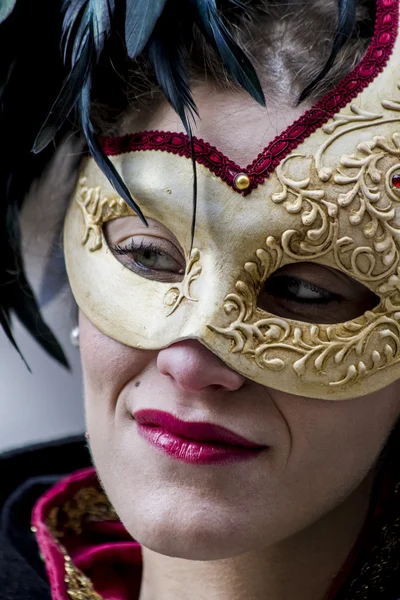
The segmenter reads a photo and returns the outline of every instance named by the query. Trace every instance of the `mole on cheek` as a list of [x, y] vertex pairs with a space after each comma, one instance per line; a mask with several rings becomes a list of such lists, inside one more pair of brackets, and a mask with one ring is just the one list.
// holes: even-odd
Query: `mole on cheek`
[[135, 382], [135, 387], [139, 387], [141, 382], [140, 381], [136, 381], [138, 382]]

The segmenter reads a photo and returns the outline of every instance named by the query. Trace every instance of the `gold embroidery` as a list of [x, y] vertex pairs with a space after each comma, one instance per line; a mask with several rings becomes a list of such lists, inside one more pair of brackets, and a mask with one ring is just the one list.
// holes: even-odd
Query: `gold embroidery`
[[61, 539], [67, 533], [72, 533], [79, 536], [82, 532], [82, 528], [87, 521], [118, 520], [118, 517], [105, 494], [94, 487], [86, 487], [81, 489], [69, 500], [59, 507], [55, 507], [51, 510], [47, 520], [48, 527], [56, 539]]
[[52, 508], [47, 518], [47, 525], [51, 533], [58, 543], [59, 548], [64, 557], [65, 565], [65, 580], [68, 596], [73, 600], [102, 600], [101, 596], [94, 590], [92, 582], [74, 565], [65, 547], [60, 540], [68, 534], [80, 535], [83, 530], [85, 523], [92, 521], [119, 521], [118, 517], [104, 492], [94, 487], [81, 487], [72, 498], [61, 505]]
[[201, 274], [202, 268], [198, 263], [200, 259], [200, 251], [194, 248], [191, 252], [190, 258], [186, 267], [183, 280], [178, 284], [170, 288], [166, 294], [164, 300], [164, 304], [171, 308], [167, 314], [169, 316], [174, 313], [184, 299], [194, 302], [198, 301], [190, 295], [190, 287], [193, 281], [197, 280]]
[[65, 571], [66, 575], [64, 580], [67, 586], [67, 592], [71, 600], [103, 600], [103, 597], [96, 592], [90, 579], [83, 574], [80, 570], [76, 568], [67, 553], [65, 549], [61, 547], [61, 549], [64, 555], [65, 567]]

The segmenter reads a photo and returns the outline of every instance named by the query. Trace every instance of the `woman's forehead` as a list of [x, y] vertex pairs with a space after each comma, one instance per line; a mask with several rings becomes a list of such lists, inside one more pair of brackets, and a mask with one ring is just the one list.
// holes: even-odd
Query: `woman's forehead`
[[[194, 91], [194, 98], [200, 114], [193, 127], [193, 134], [214, 146], [238, 164], [246, 165], [252, 161], [275, 137], [281, 133], [310, 107], [306, 102], [300, 107], [294, 107], [284, 102], [269, 101], [266, 107], [261, 107], [247, 94], [239, 90], [228, 92], [209, 84], [203, 84]], [[121, 121], [120, 135], [154, 130], [177, 132], [185, 131], [181, 120], [172, 107], [165, 101], [158, 106], [138, 112], [127, 112]]]

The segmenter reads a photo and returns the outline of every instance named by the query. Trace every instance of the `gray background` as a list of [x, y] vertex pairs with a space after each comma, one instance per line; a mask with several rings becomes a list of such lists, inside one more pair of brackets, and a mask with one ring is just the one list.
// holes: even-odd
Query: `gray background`
[[[77, 323], [77, 310], [68, 287], [60, 259], [53, 270], [64, 285], [54, 298], [46, 302], [43, 311], [44, 317], [61, 343], [71, 365], [71, 372], [60, 366], [43, 351], [18, 323], [14, 322], [15, 336], [26, 359], [32, 370], [31, 374], [0, 328], [0, 451], [32, 443], [83, 432], [84, 428], [83, 401], [79, 350], [70, 344], [70, 331]], [[61, 237], [65, 208], [64, 198], [68, 198], [75, 179], [65, 167], [65, 162], [74, 154], [69, 150], [60, 157], [64, 164], [55, 164], [54, 174], [46, 178], [46, 184], [34, 185], [25, 203], [22, 215], [23, 243], [27, 271], [34, 290], [39, 293], [44, 274], [49, 265], [49, 257], [56, 246], [59, 250], [58, 256], [62, 258]], [[60, 173], [65, 174], [64, 181], [60, 177]]]
[[31, 374], [2, 331], [0, 337], [0, 451], [21, 446], [29, 443], [52, 439], [84, 431], [83, 407], [79, 351], [69, 344], [69, 332], [65, 324], [60, 327], [59, 311], [53, 307], [51, 317], [47, 322], [52, 322], [70, 362], [72, 370], [68, 372], [45, 354], [37, 344], [16, 324], [15, 333], [21, 349], [32, 370]]

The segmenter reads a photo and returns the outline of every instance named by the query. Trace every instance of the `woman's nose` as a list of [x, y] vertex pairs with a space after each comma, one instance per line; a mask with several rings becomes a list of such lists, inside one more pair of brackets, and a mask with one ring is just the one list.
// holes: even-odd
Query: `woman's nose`
[[159, 351], [157, 359], [157, 367], [162, 374], [170, 376], [179, 388], [189, 392], [196, 392], [203, 391], [209, 388], [224, 391], [235, 391], [243, 385], [245, 378], [225, 365], [219, 358], [196, 340], [184, 340]]

